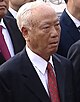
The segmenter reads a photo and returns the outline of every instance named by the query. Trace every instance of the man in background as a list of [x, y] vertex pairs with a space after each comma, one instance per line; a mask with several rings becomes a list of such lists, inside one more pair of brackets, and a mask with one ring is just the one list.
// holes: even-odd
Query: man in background
[[72, 62], [75, 74], [75, 79], [76, 85], [75, 83], [76, 87], [76, 95], [77, 99], [76, 102], [80, 102], [80, 40], [79, 40], [73, 44], [69, 49], [67, 56], [68, 59]]
[[7, 15], [15, 18], [16, 20], [16, 16], [19, 9], [22, 5], [28, 2], [32, 2], [37, 0], [9, 0], [9, 10], [7, 14]]
[[69, 51], [70, 46], [78, 40], [80, 39], [80, 0], [65, 0], [66, 4], [66, 8], [63, 12], [60, 19], [61, 31], [61, 35], [60, 42], [58, 50], [58, 54], [63, 55], [61, 56], [67, 57], [68, 49]]
[[[25, 45], [25, 41], [21, 33], [18, 28], [16, 22], [15, 24], [15, 19], [12, 18], [8, 16], [6, 16], [9, 5], [9, 0], [0, 0], [0, 66], [2, 64], [10, 58], [12, 57], [17, 53], [23, 49]], [[5, 44], [5, 49], [4, 47]]]

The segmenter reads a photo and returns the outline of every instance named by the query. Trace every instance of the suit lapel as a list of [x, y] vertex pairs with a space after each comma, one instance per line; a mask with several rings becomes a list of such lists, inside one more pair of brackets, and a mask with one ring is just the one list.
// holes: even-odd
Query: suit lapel
[[10, 17], [14, 18], [14, 17], [8, 9], [6, 16], [10, 16]]
[[[22, 55], [24, 56], [23, 61], [23, 63], [24, 67], [23, 65], [24, 72], [23, 70], [22, 75], [25, 87], [28, 87], [34, 94], [35, 96], [36, 94], [37, 98], [39, 98], [40, 101], [41, 99], [41, 102], [50, 102], [50, 100], [46, 91], [45, 90], [44, 86], [43, 85], [36, 72], [33, 66], [28, 57], [28, 55], [26, 58], [26, 54]], [[25, 53], [26, 53], [26, 52], [25, 51]]]
[[[64, 9], [63, 15], [62, 13], [64, 20], [63, 18], [63, 22], [66, 23], [64, 24], [68, 26], [65, 26], [65, 30], [66, 29], [68, 33], [66, 34], [69, 34], [69, 37], [70, 35], [72, 40], [72, 37], [75, 42], [77, 38], [78, 40], [80, 36], [80, 33], [77, 28], [75, 24], [66, 12]], [[76, 33], [76, 37], [75, 39], [75, 35]], [[66, 20], [66, 18], [67, 18], [67, 19]], [[69, 28], [70, 28], [70, 29], [69, 30]], [[71, 34], [71, 32], [72, 32], [72, 33]]]
[[[5, 16], [4, 19], [3, 19], [6, 26], [9, 32], [11, 40], [13, 45], [14, 51], [15, 54], [22, 50], [23, 49], [25, 45], [25, 41], [21, 33], [18, 28], [16, 21], [17, 20], [11, 17]], [[20, 45], [20, 46], [19, 47], [19, 45]]]
[[63, 94], [64, 90], [64, 70], [63, 69], [65, 68], [61, 68], [64, 66], [61, 65], [61, 61], [55, 54], [53, 57], [53, 62], [55, 67], [54, 67], [56, 74], [57, 82], [59, 90], [59, 94], [60, 96], [61, 102], [64, 102], [62, 101], [64, 98], [64, 92]]

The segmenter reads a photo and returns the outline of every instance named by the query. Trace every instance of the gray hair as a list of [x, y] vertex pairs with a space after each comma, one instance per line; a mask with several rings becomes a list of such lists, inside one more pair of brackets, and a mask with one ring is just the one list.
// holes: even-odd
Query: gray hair
[[40, 4], [45, 4], [45, 2], [41, 1], [36, 1], [32, 2], [29, 2], [20, 7], [20, 8], [17, 14], [17, 24], [21, 32], [21, 28], [24, 26], [25, 27], [29, 27], [30, 25], [29, 18], [32, 10], [38, 6], [42, 5]]

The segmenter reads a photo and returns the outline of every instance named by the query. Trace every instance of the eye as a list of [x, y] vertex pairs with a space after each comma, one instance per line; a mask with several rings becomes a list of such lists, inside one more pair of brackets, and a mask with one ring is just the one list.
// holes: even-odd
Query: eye
[[43, 29], [47, 29], [51, 27], [49, 26], [44, 26]]
[[46, 25], [42, 27], [42, 31], [48, 33], [50, 31], [51, 27], [50, 25]]
[[59, 22], [54, 25], [56, 26], [60, 26], [60, 23]]

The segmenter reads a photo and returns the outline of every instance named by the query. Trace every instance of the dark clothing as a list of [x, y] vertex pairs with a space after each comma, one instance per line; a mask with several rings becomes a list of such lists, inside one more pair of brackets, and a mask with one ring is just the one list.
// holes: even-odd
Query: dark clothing
[[[25, 45], [25, 41], [20, 31], [19, 30], [15, 19], [8, 16], [5, 16], [3, 19], [4, 22], [10, 35], [11, 40], [13, 45], [14, 51], [15, 55], [16, 54], [21, 51], [24, 47]], [[0, 64], [4, 63], [5, 61], [5, 60], [1, 52], [0, 53]]]
[[76, 102], [80, 102], [80, 40], [79, 40], [71, 46], [68, 52], [67, 58], [71, 60], [72, 62], [75, 74], [76, 90], [76, 95], [77, 99]]
[[65, 57], [67, 57], [67, 54], [69, 49], [71, 45], [80, 39], [80, 33], [77, 28], [74, 22], [73, 21], [66, 12], [65, 10], [64, 10], [60, 18], [61, 32], [61, 36], [59, 45], [58, 52], [57, 53]]
[[7, 16], [11, 17], [15, 19], [14, 17], [8, 9], [6, 16]]
[[[23, 51], [22, 51], [2, 65], [0, 67], [0, 102], [50, 102], [49, 96], [48, 95], [40, 79], [27, 54], [24, 48]], [[74, 90], [73, 85], [74, 87], [73, 79], [73, 75], [72, 64], [66, 59], [56, 54], [54, 55], [53, 56], [53, 61], [56, 75], [58, 86], [60, 98], [61, 102], [75, 102], [74, 97]]]

